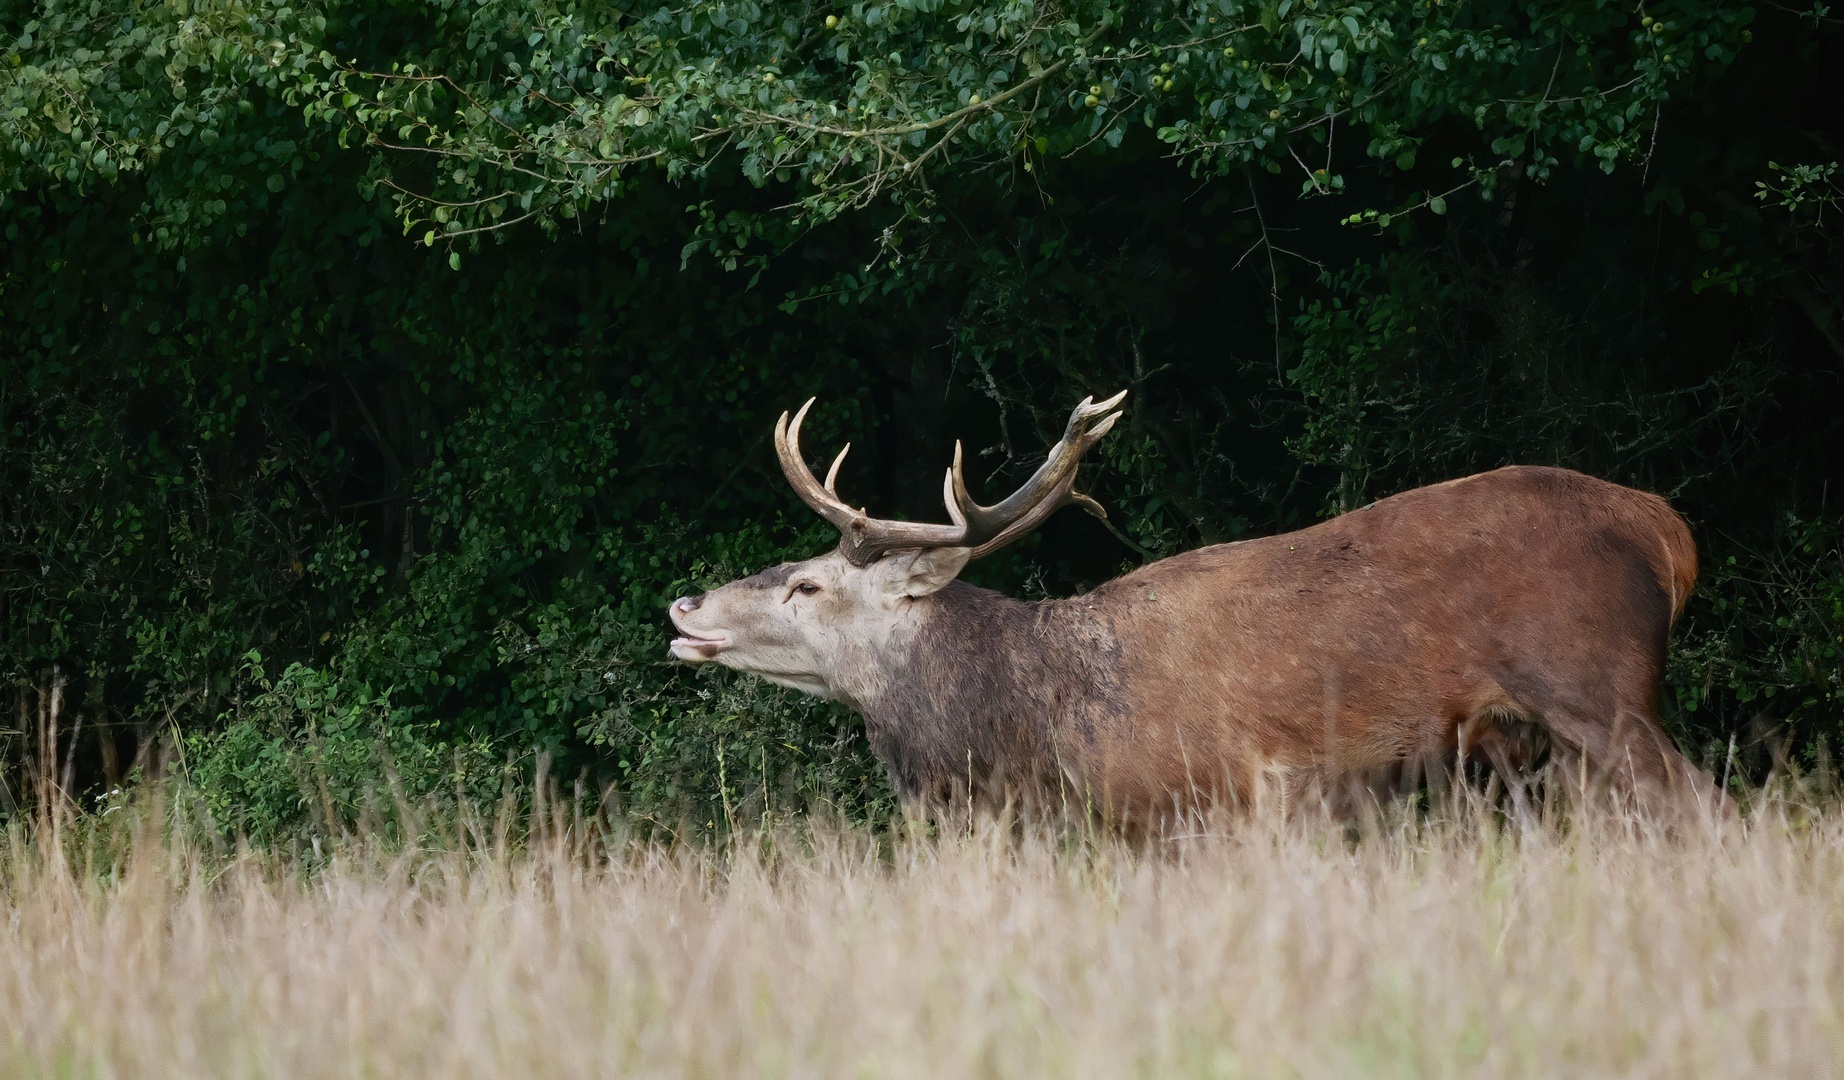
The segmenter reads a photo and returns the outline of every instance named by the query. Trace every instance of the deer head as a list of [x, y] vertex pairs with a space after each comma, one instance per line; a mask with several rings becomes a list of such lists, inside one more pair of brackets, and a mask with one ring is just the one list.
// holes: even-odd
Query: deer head
[[798, 439], [811, 399], [791, 418], [784, 412], [775, 427], [775, 446], [784, 473], [800, 499], [841, 531], [839, 546], [818, 558], [778, 566], [696, 597], [674, 600], [668, 613], [681, 635], [671, 642], [672, 656], [691, 663], [715, 662], [817, 695], [856, 704], [879, 691], [891, 651], [913, 634], [929, 602], [973, 560], [988, 555], [1028, 533], [1058, 508], [1073, 504], [1105, 518], [1102, 506], [1073, 488], [1081, 456], [1115, 425], [1125, 391], [1099, 404], [1086, 397], [1072, 413], [1063, 437], [1028, 481], [1014, 493], [992, 507], [975, 503], [967, 493], [959, 443], [944, 479], [944, 499], [950, 524], [935, 524], [876, 519], [842, 501], [835, 484], [850, 444], [836, 456], [823, 483], [807, 468]]

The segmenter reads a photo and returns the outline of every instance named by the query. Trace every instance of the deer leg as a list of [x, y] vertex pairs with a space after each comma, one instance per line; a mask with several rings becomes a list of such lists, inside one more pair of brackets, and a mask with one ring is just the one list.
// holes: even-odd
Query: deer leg
[[1536, 713], [1541, 724], [1564, 752], [1562, 778], [1567, 784], [1586, 789], [1579, 792], [1586, 800], [1602, 792], [1629, 799], [1644, 813], [1672, 817], [1690, 813], [1726, 815], [1734, 806], [1696, 765], [1678, 751], [1651, 712], [1609, 704], [1602, 707], [1586, 707], [1574, 702], [1550, 702]]
[[1532, 807], [1528, 794], [1530, 778], [1527, 771], [1534, 760], [1525, 754], [1522, 741], [1511, 738], [1496, 728], [1486, 730], [1475, 749], [1486, 758], [1492, 772], [1492, 781], [1502, 786], [1508, 797], [1511, 816], [1521, 821], [1533, 819]]
[[1734, 816], [1739, 812], [1734, 802], [1707, 773], [1681, 752], [1664, 732], [1657, 718], [1651, 714], [1628, 711], [1623, 714], [1644, 733], [1646, 747], [1652, 760], [1657, 762], [1666, 790], [1680, 812], [1695, 814], [1708, 819], [1722, 819]]

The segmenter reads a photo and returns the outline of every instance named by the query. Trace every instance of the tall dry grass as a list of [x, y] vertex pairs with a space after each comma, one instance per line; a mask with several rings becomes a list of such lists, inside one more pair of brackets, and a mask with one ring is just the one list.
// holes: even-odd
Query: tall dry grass
[[1742, 1076], [1819, 1076], [1837, 1071], [1844, 975], [1844, 815], [1766, 812], [1739, 826], [1665, 836], [1608, 820], [1503, 833], [1475, 816], [1400, 822], [1353, 841], [1340, 829], [1252, 821], [1144, 848], [1078, 835], [995, 830], [923, 840], [822, 825], [761, 835], [727, 848], [584, 840], [582, 829], [537, 841], [523, 850], [396, 851], [353, 841], [311, 869], [251, 854], [211, 855], [177, 839], [67, 840], [71, 858], [44, 853], [18, 833], [0, 855], [0, 1076], [277, 1077]]

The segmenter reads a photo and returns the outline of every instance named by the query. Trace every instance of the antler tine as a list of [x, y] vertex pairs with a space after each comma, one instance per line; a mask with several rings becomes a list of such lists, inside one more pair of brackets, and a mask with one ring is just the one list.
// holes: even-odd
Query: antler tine
[[1124, 390], [1098, 404], [1089, 395], [1073, 409], [1063, 437], [1050, 451], [1044, 463], [1019, 489], [996, 505], [986, 507], [974, 502], [967, 491], [958, 453], [949, 477], [953, 500], [961, 512], [954, 519], [967, 521], [967, 545], [973, 547], [972, 559], [982, 557], [1022, 536], [1061, 506], [1073, 504], [1104, 518], [1106, 512], [1095, 500], [1072, 489], [1081, 456], [1112, 428], [1122, 414], [1116, 410], [1128, 392]]
[[847, 441], [835, 457], [830, 467], [823, 486], [826, 491], [837, 497], [835, 484], [838, 473], [851, 447], [851, 443]]
[[1078, 405], [1071, 418], [1072, 424], [1079, 418], [1084, 419], [1105, 414], [1115, 410], [1127, 395], [1128, 390], [1122, 390], [1112, 397], [1100, 403], [1092, 403], [1092, 396], [1086, 397], [1083, 402]]
[[791, 419], [784, 410], [776, 425], [774, 435], [775, 448], [785, 476], [803, 502], [841, 530], [849, 530], [854, 519], [862, 520], [863, 515], [846, 505], [832, 489], [844, 450], [835, 461], [823, 487], [807, 466], [799, 447], [799, 432], [805, 417], [816, 399], [810, 398]]
[[957, 490], [965, 487], [961, 477], [962, 457], [962, 445], [957, 439], [952, 466], [945, 473], [943, 495], [945, 505], [951, 521], [957, 526], [966, 529], [967, 519], [961, 509], [957, 496]]

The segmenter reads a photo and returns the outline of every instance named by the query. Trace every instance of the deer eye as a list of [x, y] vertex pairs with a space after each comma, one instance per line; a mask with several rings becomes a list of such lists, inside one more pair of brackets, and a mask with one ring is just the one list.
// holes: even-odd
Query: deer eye
[[820, 590], [819, 586], [811, 582], [803, 582], [795, 586], [794, 592], [804, 596], [809, 596], [817, 594]]

